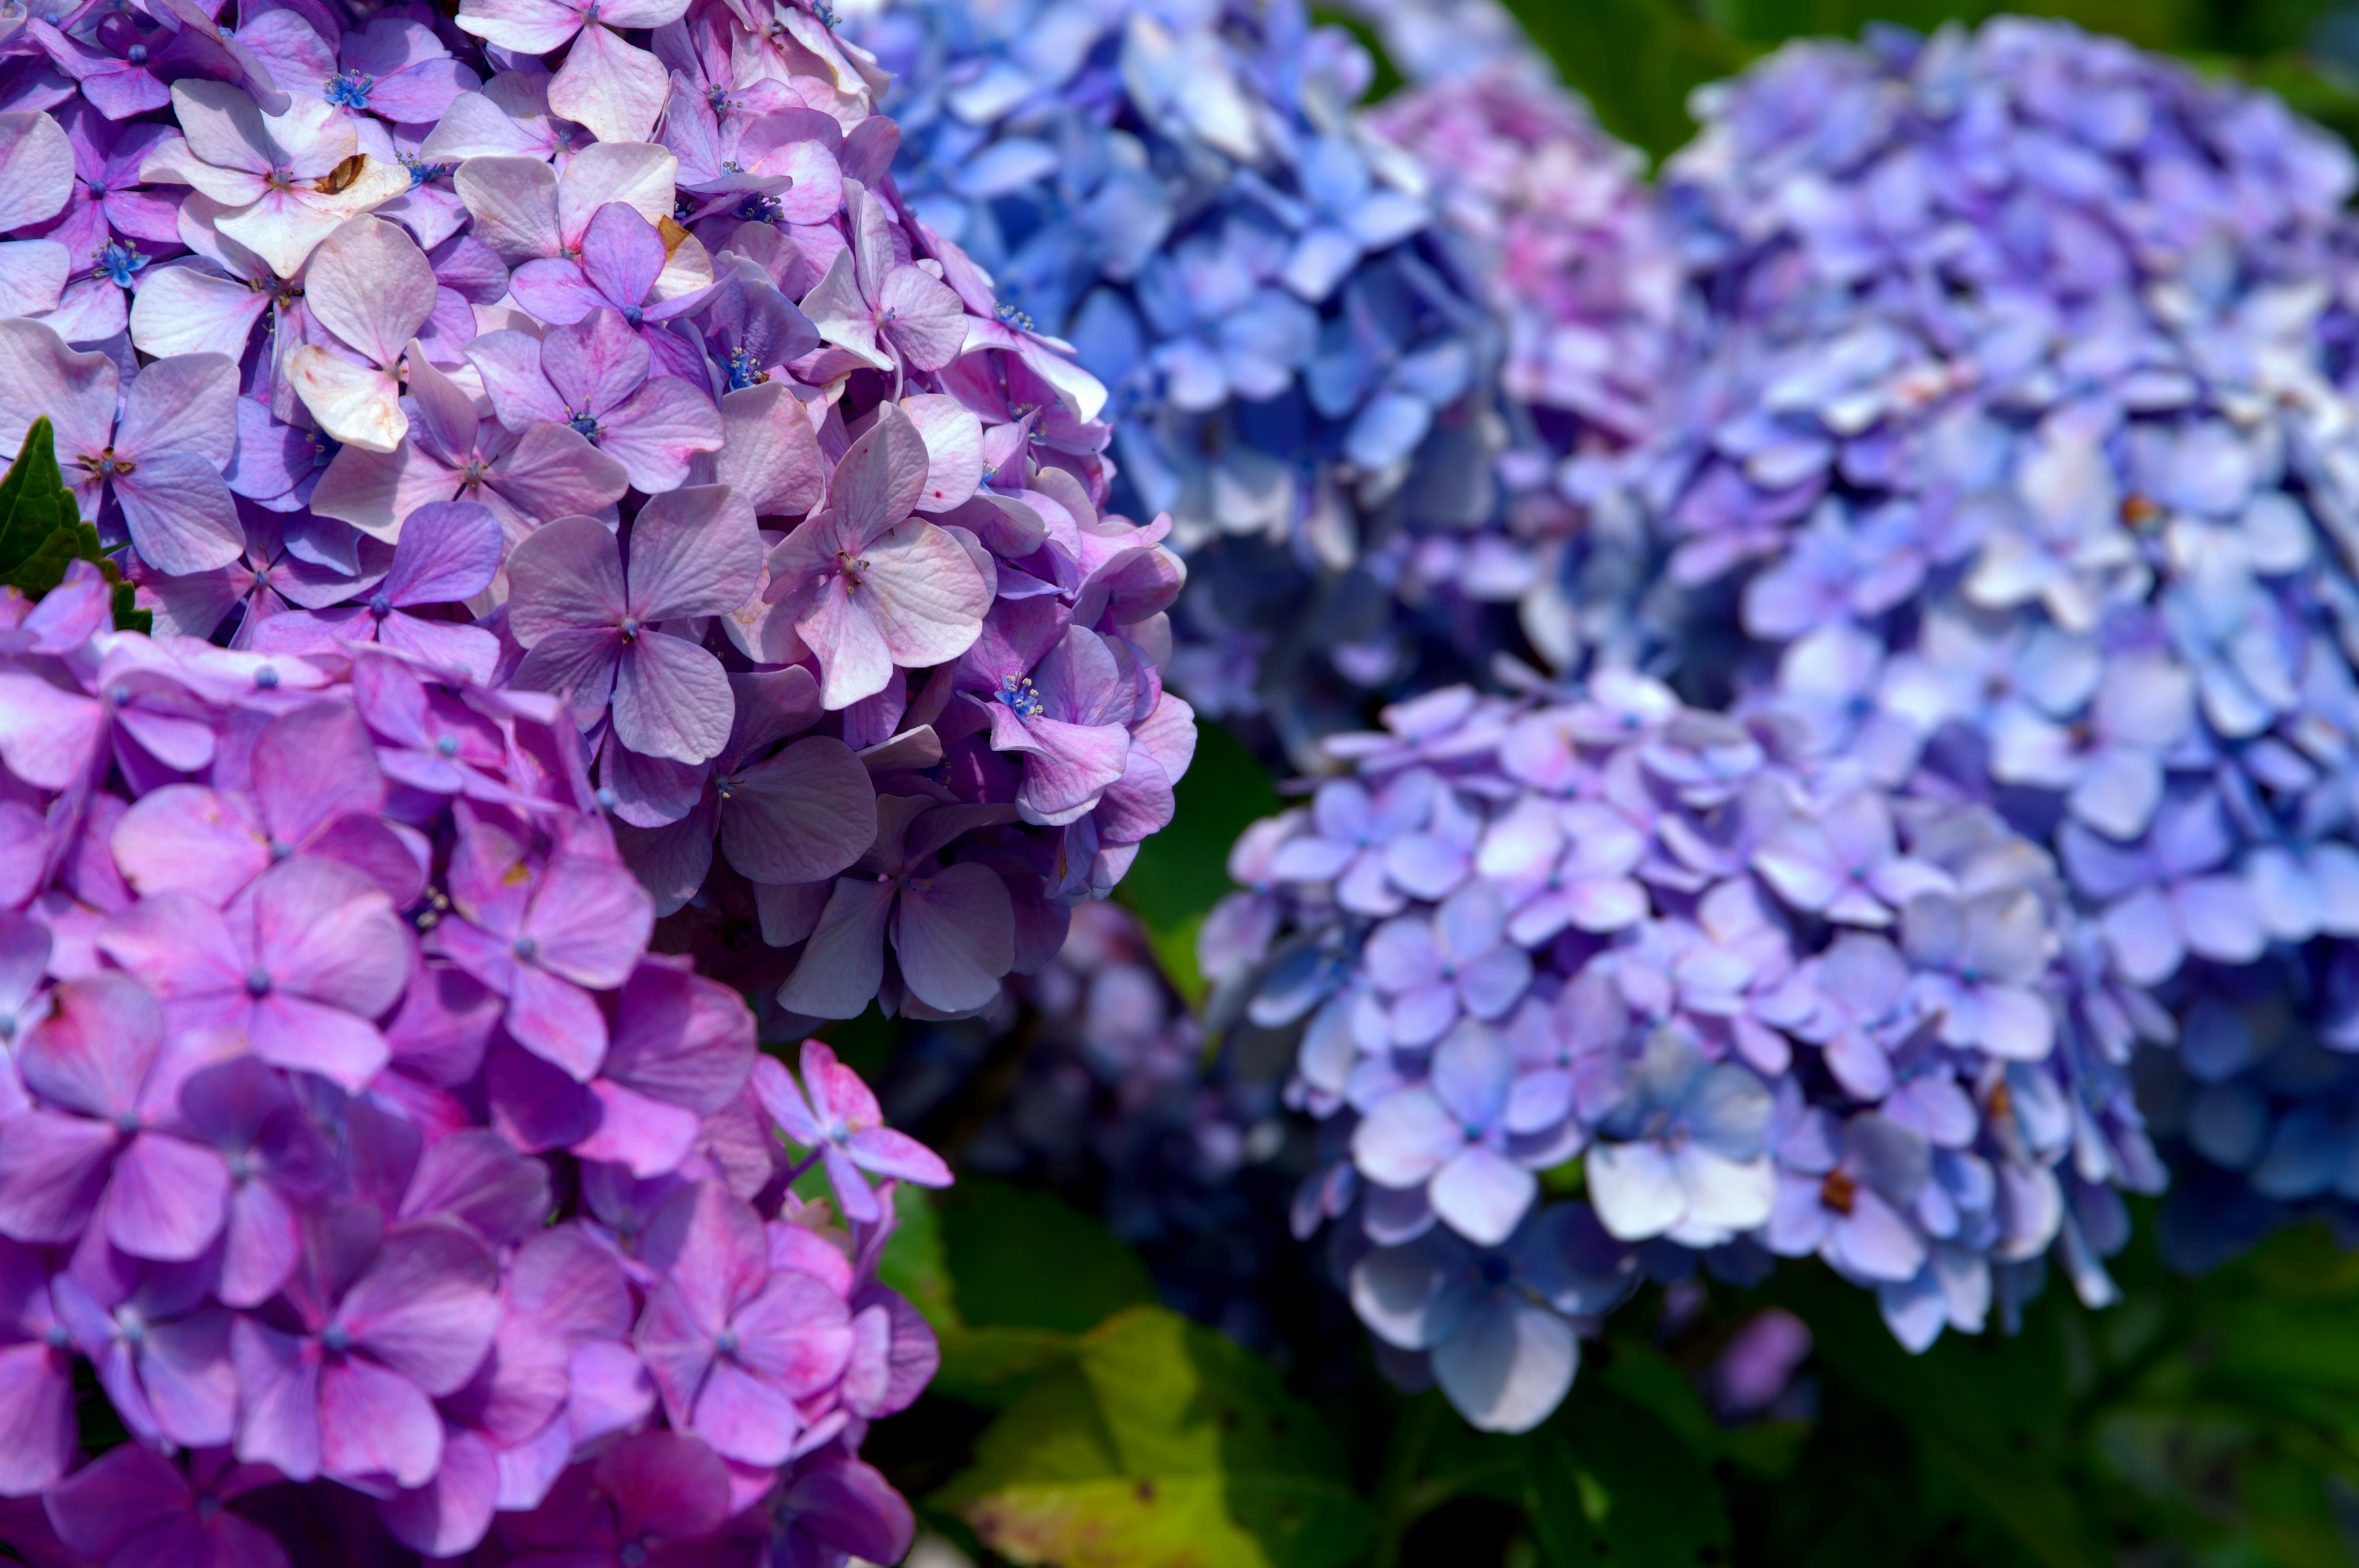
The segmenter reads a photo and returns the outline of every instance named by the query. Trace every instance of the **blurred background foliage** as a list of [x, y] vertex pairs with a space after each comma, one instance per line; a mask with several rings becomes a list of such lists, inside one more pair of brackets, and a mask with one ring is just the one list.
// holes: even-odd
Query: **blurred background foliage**
[[[1541, 1430], [1516, 1439], [1473, 1433], [1434, 1395], [1393, 1392], [1307, 1277], [1271, 1282], [1287, 1334], [1265, 1360], [1162, 1308], [1148, 1268], [1094, 1218], [1089, 1191], [1042, 1192], [971, 1178], [933, 1205], [916, 1195], [892, 1261], [897, 1281], [943, 1334], [944, 1371], [919, 1407], [882, 1424], [867, 1450], [923, 1508], [919, 1568], [1008, 1562], [1076, 1568], [1584, 1568], [1705, 1564], [2296, 1568], [2359, 1563], [2359, 1258], [2318, 1230], [2291, 1232], [2199, 1280], [2168, 1274], [2152, 1255], [2150, 1215], [2116, 1270], [2123, 1303], [2091, 1312], [2059, 1285], [2027, 1308], [2014, 1334], [1945, 1337], [1921, 1357], [1899, 1349], [1865, 1294], [1815, 1264], [1789, 1264], [1752, 1291], [1701, 1281], [1648, 1289], [1590, 1344], [1571, 1399]], [[2346, 136], [2359, 135], [2359, 6], [2307, 0], [2078, 0], [2027, 8], [1921, 0], [1508, 0], [1610, 130], [1660, 159], [1692, 135], [1687, 94], [1788, 39], [1895, 22], [1921, 29], [2020, 8], [2057, 15], [2269, 89]], [[1171, 828], [1149, 843], [1118, 894], [1140, 917], [1181, 994], [1202, 1000], [1193, 946], [1237, 831], [1282, 802], [1246, 748], [1209, 723]], [[1812, 1351], [1767, 1415], [1733, 1423], [1714, 1411], [1711, 1369], [1732, 1334], [1771, 1306], [1794, 1312], [1811, 1330]], [[829, 1033], [864, 1071], [890, 1059], [898, 1030], [873, 1014]], [[1380, 55], [1379, 92], [1400, 80]]]
[[1690, 88], [1731, 72], [1788, 38], [1831, 34], [1854, 36], [1870, 23], [1888, 21], [1927, 30], [1951, 19], [1971, 24], [2005, 10], [2057, 16], [2279, 92], [2295, 108], [2350, 135], [2359, 132], [2359, 6], [2325, 0], [2073, 0], [2044, 5], [1957, 4], [1952, 0], [1508, 0], [1535, 40], [1556, 59], [1568, 83], [1586, 94], [1608, 128], [1659, 158], [1685, 142], [1694, 128], [1684, 105]]

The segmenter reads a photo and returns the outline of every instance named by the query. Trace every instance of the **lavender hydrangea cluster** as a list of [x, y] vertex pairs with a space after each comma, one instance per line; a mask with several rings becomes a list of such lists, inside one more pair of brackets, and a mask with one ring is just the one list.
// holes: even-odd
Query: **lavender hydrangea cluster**
[[[1555, 669], [1627, 652], [1625, 624], [1643, 535], [1621, 496], [1625, 454], [1658, 437], [1680, 366], [1702, 330], [1673, 232], [1643, 174], [1643, 157], [1603, 133], [1584, 103], [1564, 89], [1503, 15], [1477, 6], [1370, 5], [1410, 59], [1423, 59], [1437, 78], [1391, 97], [1368, 114], [1370, 125], [1416, 157], [1433, 187], [1440, 212], [1502, 329], [1504, 356], [1496, 373], [1510, 437], [1495, 465], [1502, 493], [1497, 523], [1466, 535], [1435, 534], [1419, 542], [1403, 591], [1414, 600], [1458, 585], [1482, 598], [1516, 598], [1526, 643]], [[1463, 33], [1445, 47], [1435, 35]]]
[[858, 34], [901, 79], [890, 102], [905, 133], [898, 166], [914, 211], [986, 267], [1016, 319], [1071, 341], [1081, 362], [1113, 389], [1123, 495], [1173, 518], [1173, 542], [1195, 570], [1175, 674], [1208, 712], [1269, 714], [1299, 757], [1320, 732], [1352, 724], [1365, 689], [1410, 689], [1466, 667], [1500, 639], [1484, 605], [1515, 595], [1467, 570], [1405, 611], [1418, 541], [1482, 525], [1495, 510], [1492, 463], [1503, 441], [1490, 391], [1495, 331], [1458, 258], [1442, 243], [1418, 166], [1354, 119], [1371, 62], [1342, 28], [1314, 27], [1301, 5], [1141, 4], [968, 5], [943, 0], [879, 5]]
[[2351, 1197], [2351, 1003], [2359, 894], [2351, 786], [2359, 747], [2352, 373], [2350, 153], [2277, 103], [2060, 24], [1999, 19], [1978, 29], [1791, 48], [1698, 101], [1705, 130], [1668, 177], [1719, 341], [1645, 479], [1671, 587], [1655, 604], [1663, 666], [1741, 705], [1767, 701], [1808, 716], [1813, 754], [1847, 760], [1878, 783], [1984, 804], [2061, 860], [2073, 1028], [2093, 1054], [2136, 1068], [2181, 1181], [2165, 1236], [2182, 1262], [2212, 1260], [2290, 1213], [2343, 1213]]
[[[303, 1520], [332, 1517], [340, 1551], [487, 1561], [896, 1561], [911, 1536], [909, 1508], [857, 1453], [868, 1422], [909, 1404], [937, 1364], [931, 1330], [875, 1273], [897, 1181], [947, 1184], [940, 1159], [881, 1122], [870, 1091], [816, 1041], [804, 1045], [799, 1079], [756, 1050], [754, 1018], [738, 994], [647, 948], [655, 903], [622, 860], [560, 698], [491, 686], [391, 635], [306, 656], [112, 631], [107, 584], [82, 563], [39, 603], [0, 596], [0, 1495], [41, 1500], [8, 1515], [9, 1537], [80, 1564], [314, 1562]], [[92, 1378], [130, 1440], [79, 1464], [76, 1379]], [[477, 590], [497, 562], [497, 524], [464, 502], [489, 540], [468, 567], [446, 537], [437, 593]], [[823, 1164], [833, 1201], [798, 1201], [788, 1183]], [[440, 530], [425, 509], [408, 518], [402, 550]]]
[[718, 853], [794, 1015], [973, 1011], [1054, 953], [1068, 905], [1108, 890], [1170, 808], [1193, 746], [1191, 711], [1161, 685], [1181, 567], [1149, 527], [1108, 514], [1103, 388], [1045, 340], [1003, 319], [980, 270], [904, 206], [888, 174], [898, 132], [871, 110], [886, 77], [811, 7], [676, 0], [592, 6], [525, 0], [343, 9], [314, 0], [254, 6], [234, 25], [182, 0], [23, 20], [1, 44], [0, 443], [12, 450], [44, 414], [81, 510], [118, 547], [160, 632], [280, 654], [381, 644], [504, 688], [563, 696], [591, 754], [595, 797], [663, 915], [701, 898]]
[[1875, 1295], [1896, 1336], [1919, 1349], [1948, 1328], [1973, 1333], [2038, 1289], [2051, 1255], [2093, 1302], [2113, 1293], [2101, 1260], [2127, 1236], [2122, 1190], [2155, 1190], [2163, 1177], [2124, 1077], [2076, 1022], [2067, 893], [2050, 858], [1980, 802], [1880, 782], [1854, 762], [1815, 754], [1806, 722], [1771, 708], [1737, 718], [1689, 708], [1649, 676], [1606, 673], [1579, 693], [1488, 697], [1453, 687], [1386, 710], [1385, 731], [1330, 741], [1349, 772], [1241, 839], [1234, 866], [1243, 883], [1206, 924], [1202, 957], [1254, 1026], [1300, 1031], [1291, 1100], [1322, 1123], [1329, 1155], [1295, 1200], [1299, 1235], [1331, 1227], [1330, 1252], [1386, 1369], [1410, 1385], [1434, 1381], [1477, 1427], [1523, 1431], [1548, 1416], [1574, 1379], [1580, 1334], [1648, 1276], [1676, 1280], [1702, 1263], [1731, 1278], [1757, 1278], [1772, 1256], [1817, 1256]]

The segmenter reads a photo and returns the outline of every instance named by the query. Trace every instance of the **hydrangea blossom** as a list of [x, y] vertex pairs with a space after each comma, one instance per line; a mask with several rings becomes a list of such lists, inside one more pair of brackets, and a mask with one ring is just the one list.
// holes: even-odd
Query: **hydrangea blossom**
[[[1848, 760], [1813, 754], [1809, 726], [1770, 705], [1736, 719], [1687, 708], [1650, 676], [1607, 672], [1580, 693], [1498, 697], [1451, 687], [1386, 711], [1385, 732], [1331, 739], [1329, 752], [1351, 770], [1242, 839], [1231, 868], [1245, 884], [1206, 921], [1201, 960], [1246, 1022], [1299, 1037], [1288, 1098], [1334, 1134], [1294, 1202], [1298, 1235], [1334, 1226], [1330, 1252], [1396, 1378], [1437, 1383], [1476, 1426], [1521, 1431], [1547, 1416], [1573, 1380], [1579, 1333], [1647, 1274], [1675, 1280], [1697, 1265], [1745, 1278], [1776, 1255], [1816, 1255], [1875, 1295], [1897, 1337], [1919, 1349], [1947, 1327], [1972, 1333], [2033, 1289], [2051, 1251], [2093, 1300], [2110, 1292], [2100, 1260], [2125, 1232], [2121, 1191], [2156, 1189], [2161, 1172], [2119, 1070], [2076, 1021], [2064, 873], [1986, 806], [1931, 790], [1878, 784]], [[1835, 881], [1883, 896], [1819, 897]], [[1585, 1201], [1549, 1202], [1577, 1173]]]
[[1423, 81], [1373, 109], [1368, 123], [1415, 157], [1432, 185], [1440, 219], [1461, 246], [1505, 332], [1498, 379], [1513, 436], [1496, 468], [1505, 494], [1499, 524], [1462, 537], [1439, 535], [1418, 547], [1404, 592], [1516, 599], [1524, 637], [1547, 662], [1562, 669], [1600, 650], [1620, 654], [1619, 598], [1628, 591], [1614, 507], [1619, 458], [1659, 432], [1680, 366], [1701, 330], [1673, 227], [1643, 176], [1643, 156], [1608, 136], [1502, 13], [1484, 6], [1369, 5]]
[[1479, 659], [1506, 634], [1482, 606], [1517, 592], [1441, 593], [1414, 614], [1397, 603], [1419, 540], [1451, 546], [1493, 513], [1492, 461], [1502, 442], [1488, 388], [1495, 332], [1412, 161], [1354, 119], [1372, 67], [1343, 29], [1313, 27], [1301, 5], [995, 6], [917, 0], [873, 8], [857, 34], [899, 78], [887, 103], [904, 131], [897, 167], [918, 220], [990, 273], [1010, 332], [1033, 344], [1070, 341], [1080, 361], [1112, 390], [1121, 499], [1172, 516], [1172, 541], [1199, 579], [1180, 618], [1185, 689], [1220, 712], [1271, 712], [1281, 737], [1298, 749], [1352, 719], [1359, 691], [1431, 680]]
[[[793, 980], [809, 943], [857, 948], [856, 986], [814, 973], [793, 991], [807, 1015], [851, 1016], [870, 1003], [969, 1012], [1052, 956], [1065, 910], [1118, 881], [1138, 843], [1163, 825], [1192, 750], [1192, 712], [1162, 685], [1181, 568], [1164, 534], [1110, 514], [1104, 390], [1056, 343], [1003, 322], [986, 275], [904, 204], [888, 168], [900, 133], [874, 111], [886, 77], [816, 8], [795, 3], [758, 27], [719, 0], [581, 6], [472, 0], [455, 19], [406, 5], [353, 16], [304, 0], [230, 27], [179, 0], [140, 17], [88, 12], [38, 23], [0, 66], [20, 88], [0, 127], [0, 443], [50, 416], [68, 483], [164, 631], [258, 652], [328, 656], [369, 641], [506, 687], [565, 696], [625, 859], [668, 916], [701, 899], [662, 946], [765, 937], [772, 986]], [[916, 887], [852, 931], [821, 917], [842, 884], [885, 867], [964, 892], [931, 902]], [[429, 705], [406, 736], [405, 754], [458, 742], [444, 765], [484, 778], [475, 745]], [[718, 810], [744, 784], [799, 840], [756, 832], [760, 812]], [[879, 841], [919, 803], [938, 809], [912, 840]], [[525, 1003], [516, 1031], [573, 1062]], [[205, 761], [163, 741], [157, 761], [186, 773]], [[702, 898], [720, 823], [721, 899]], [[748, 932], [712, 928], [725, 905], [743, 911]]]
[[[654, 901], [624, 867], [559, 698], [493, 687], [390, 639], [274, 654], [108, 630], [109, 586], [81, 562], [41, 604], [0, 598], [0, 676], [124, 713], [133, 672], [212, 743], [145, 774], [75, 737], [82, 709], [11, 705], [8, 799], [35, 808], [36, 834], [11, 841], [0, 937], [0, 1492], [42, 1498], [58, 1540], [89, 1561], [301, 1562], [308, 1547], [248, 1502], [265, 1488], [342, 1494], [346, 1549], [488, 1562], [531, 1552], [744, 1552], [795, 1530], [898, 1556], [911, 1532], [909, 1509], [855, 1453], [867, 1422], [914, 1400], [936, 1358], [924, 1322], [874, 1275], [897, 1179], [944, 1185], [950, 1173], [915, 1141], [878, 1126], [865, 1086], [811, 1042], [800, 1084], [757, 1050], [755, 1019], [737, 993], [647, 947]], [[134, 1441], [79, 1468], [73, 1380], [85, 1362]], [[14, 767], [25, 753], [83, 759], [68, 776], [32, 781]], [[836, 1199], [802, 1202], [788, 1184], [824, 1158]]]
[[[1699, 100], [1704, 134], [1669, 168], [1669, 196], [1712, 312], [1713, 346], [1674, 429], [1646, 456], [1643, 487], [1669, 581], [1648, 606], [1663, 664], [1703, 691], [1805, 714], [1814, 752], [1882, 781], [1984, 803], [2058, 857], [2068, 891], [2069, 1033], [2111, 1064], [2135, 1065], [2183, 1181], [2168, 1234], [2187, 1261], [2215, 1258], [2277, 1215], [2343, 1201], [2326, 1169], [2343, 1148], [2338, 996], [2359, 914], [2352, 816], [2352, 457], [2345, 200], [2358, 179], [2348, 150], [2277, 103], [2060, 24], [1998, 19], [1980, 28], [1792, 47]], [[1883, 841], [1857, 831], [1784, 892], [1891, 898], [1856, 879]], [[1946, 935], [1911, 956], [1955, 985], [1980, 960]]]

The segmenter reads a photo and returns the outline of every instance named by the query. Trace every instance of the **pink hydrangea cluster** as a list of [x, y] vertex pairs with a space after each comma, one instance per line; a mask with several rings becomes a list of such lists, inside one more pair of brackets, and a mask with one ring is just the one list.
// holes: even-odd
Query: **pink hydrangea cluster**
[[[375, 634], [304, 655], [111, 630], [106, 584], [83, 564], [41, 602], [0, 597], [0, 1535], [75, 1564], [214, 1563], [265, 1568], [308, 1561], [302, 1519], [333, 1514], [340, 1549], [506, 1563], [897, 1559], [912, 1529], [908, 1505], [856, 1454], [868, 1422], [909, 1404], [937, 1364], [932, 1332], [875, 1274], [897, 1181], [947, 1184], [940, 1159], [882, 1124], [873, 1095], [818, 1042], [804, 1044], [799, 1078], [757, 1050], [754, 1018], [737, 993], [648, 948], [656, 902], [623, 860], [562, 700], [462, 674], [471, 627], [396, 612], [351, 616]], [[388, 575], [427, 600], [474, 592], [498, 563], [496, 522], [464, 502], [411, 514]], [[131, 1440], [81, 1465], [75, 1381], [92, 1377]], [[789, 1184], [821, 1165], [833, 1201], [799, 1201]]]
[[[741, 881], [794, 1015], [973, 1012], [1054, 952], [1069, 903], [1107, 891], [1171, 812], [1171, 785], [1192, 754], [1193, 717], [1160, 680], [1181, 568], [1151, 526], [1106, 515], [1104, 389], [994, 298], [989, 277], [905, 208], [888, 173], [899, 133], [871, 108], [886, 79], [808, 0], [465, 0], [453, 17], [423, 4], [344, 7], [333, 0], [243, 0], [234, 19], [201, 0], [144, 0], [19, 22], [0, 54], [0, 447], [49, 416], [67, 479], [167, 632], [253, 652], [316, 654], [375, 641], [497, 687], [560, 697], [585, 741], [595, 797], [663, 914]], [[446, 549], [487, 550], [491, 570], [448, 592]], [[455, 504], [497, 524], [413, 537]]]
[[[1392, 96], [1369, 114], [1374, 127], [1413, 155], [1431, 183], [1444, 222], [1474, 254], [1469, 274], [1483, 280], [1505, 336], [1499, 385], [1510, 402], [1512, 439], [1501, 460], [1506, 534], [1421, 541], [1412, 579], [1435, 585], [1483, 580], [1493, 597], [1520, 596], [1524, 630], [1537, 650], [1562, 667], [1598, 633], [1579, 626], [1582, 557], [1598, 547], [1568, 548], [1595, 504], [1619, 480], [1615, 460], [1659, 429], [1683, 350], [1694, 346], [1696, 313], [1672, 227], [1644, 178], [1644, 156], [1612, 137], [1527, 49], [1509, 49]], [[1371, 7], [1424, 46], [1435, 20], [1418, 5]], [[1466, 26], [1452, 6], [1446, 24]]]

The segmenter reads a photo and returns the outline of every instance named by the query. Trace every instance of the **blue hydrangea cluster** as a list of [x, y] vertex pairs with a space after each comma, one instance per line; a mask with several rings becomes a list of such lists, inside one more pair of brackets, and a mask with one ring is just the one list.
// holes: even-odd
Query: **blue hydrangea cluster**
[[1367, 55], [1342, 28], [1312, 27], [1302, 5], [1186, 0], [1020, 0], [983, 7], [954, 0], [900, 0], [846, 25], [899, 79], [886, 105], [903, 132], [895, 173], [913, 213], [982, 265], [1020, 323], [1067, 341], [1112, 393], [1124, 499], [1173, 518], [1172, 545], [1188, 557], [1195, 585], [1183, 605], [1174, 679], [1202, 709], [1228, 716], [1266, 711], [1302, 761], [1316, 735], [1355, 723], [1366, 690], [1413, 690], [1469, 668], [1513, 635], [1513, 587], [1470, 585], [1462, 571], [1430, 593], [1412, 582], [1418, 542], [1491, 524], [1499, 507], [1495, 469], [1507, 434], [1492, 395], [1497, 336], [1460, 250], [1445, 240], [1418, 163], [1364, 127], [1353, 111], [1372, 75]]
[[2087, 1301], [2113, 1296], [2102, 1260], [2127, 1237], [2122, 1192], [2157, 1190], [2164, 1178], [2123, 1074], [2082, 1021], [2068, 889], [2050, 857], [1983, 803], [1908, 782], [1895, 786], [1817, 747], [1811, 719], [1761, 703], [1739, 718], [1690, 708], [1651, 676], [1605, 673], [1579, 691], [1495, 697], [1451, 687], [1386, 710], [1385, 730], [1327, 742], [1348, 773], [1245, 836], [1232, 865], [1243, 883], [1206, 923], [1202, 961], [1251, 1027], [1300, 1033], [1289, 1100], [1322, 1123], [1327, 1155], [1294, 1204], [1298, 1235], [1332, 1227], [1328, 1250], [1387, 1368], [1404, 1382], [1434, 1381], [1478, 1428], [1524, 1431], [1555, 1409], [1574, 1379], [1580, 1334], [1647, 1277], [1758, 1277], [1773, 1257], [1816, 1255], [1875, 1294], [1895, 1335], [1919, 1349], [1949, 1327], [1973, 1333], [2038, 1289], [2052, 1255]]
[[2352, 791], [2359, 772], [2359, 590], [2350, 569], [2359, 486], [2351, 383], [2351, 154], [2279, 103], [2060, 24], [2002, 18], [1979, 28], [1792, 47], [1698, 99], [1704, 132], [1668, 169], [1667, 190], [1717, 336], [1671, 435], [1647, 455], [1644, 488], [1667, 571], [1648, 611], [1660, 662], [1695, 699], [1801, 715], [1810, 755], [1853, 767], [1877, 784], [1984, 806], [2060, 860], [2073, 1036], [2108, 1064], [2136, 1066], [2155, 1127], [2182, 1174], [2166, 1228], [2180, 1261], [2210, 1261], [2291, 1214], [2340, 1209], [2359, 1193], [2359, 1033], [2352, 1028], [2359, 888]]

